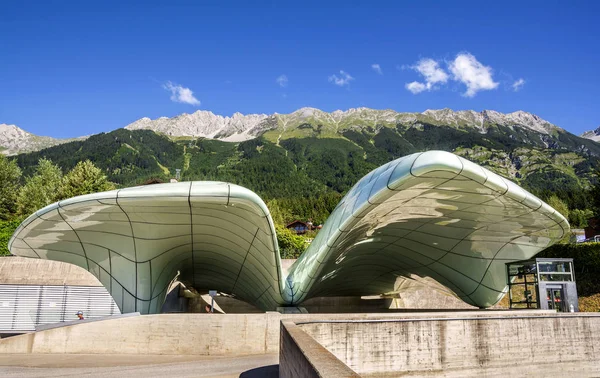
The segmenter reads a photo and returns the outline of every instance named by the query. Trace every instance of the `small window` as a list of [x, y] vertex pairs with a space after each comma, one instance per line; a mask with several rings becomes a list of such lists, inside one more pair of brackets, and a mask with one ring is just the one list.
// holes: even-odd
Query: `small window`
[[543, 281], [572, 281], [572, 275], [569, 273], [555, 273], [547, 274], [541, 273], [540, 276], [540, 280]]
[[571, 271], [571, 266], [570, 262], [558, 261], [559, 262], [553, 261], [549, 262], [540, 262], [538, 263], [539, 267], [539, 272], [542, 273], [551, 272], [566, 273], [570, 273]]

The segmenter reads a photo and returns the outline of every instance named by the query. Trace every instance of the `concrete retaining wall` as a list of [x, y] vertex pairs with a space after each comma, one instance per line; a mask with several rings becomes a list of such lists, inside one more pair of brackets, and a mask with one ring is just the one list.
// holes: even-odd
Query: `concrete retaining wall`
[[444, 373], [444, 376], [518, 375], [538, 376], [573, 373], [577, 376], [600, 376], [600, 370], [600, 316], [582, 315], [577, 314], [528, 317], [464, 318], [431, 320], [373, 321], [296, 323], [303, 330], [352, 369], [363, 376], [375, 375], [394, 376], [400, 373], [404, 375], [415, 375]]
[[75, 265], [57, 261], [11, 256], [0, 257], [0, 284], [30, 285], [55, 286], [65, 285], [70, 286], [103, 286], [96, 277], [86, 270]]
[[[394, 319], [422, 317], [459, 316], [477, 317], [489, 315], [490, 311], [474, 311], [470, 312], [375, 314], [282, 314], [273, 311], [263, 314], [170, 314], [146, 315], [133, 318], [114, 319], [84, 324], [80, 324], [17, 336], [0, 340], [0, 353], [77, 353], [98, 354], [107, 353], [130, 354], [179, 354], [202, 355], [238, 355], [268, 353], [277, 353], [279, 349], [280, 320], [292, 320], [296, 322], [329, 319], [345, 320], [350, 319]], [[520, 312], [500, 312], [505, 316], [510, 316]], [[532, 311], [532, 314], [544, 314], [544, 312]]]
[[268, 314], [228, 315], [204, 314], [165, 314], [116, 319], [75, 325], [22, 335], [0, 340], [0, 353], [66, 353], [89, 354], [154, 354], [177, 355], [246, 355], [278, 352], [280, 316], [277, 312]]
[[280, 361], [279, 376], [283, 378], [308, 377], [321, 377], [351, 378], [360, 377], [346, 365], [291, 321], [281, 321], [280, 346]]
[[[509, 317], [527, 313], [518, 311], [506, 312], [474, 311], [470, 312], [376, 314], [282, 314], [274, 312], [263, 314], [171, 314], [147, 315], [131, 318], [112, 319], [63, 327], [22, 335], [0, 340], [0, 353], [49, 353], [120, 354], [171, 354], [194, 355], [241, 355], [279, 352], [281, 320], [291, 320], [295, 322], [303, 322], [327, 320], [345, 320], [420, 319], [436, 317], [478, 317], [496, 314]], [[460, 333], [443, 333], [449, 335], [447, 343], [461, 344]], [[421, 337], [424, 344], [427, 336], [432, 343], [436, 334], [424, 333]], [[528, 313], [541, 316], [550, 312], [530, 311]], [[523, 333], [526, 327], [518, 331]], [[351, 343], [355, 339], [346, 339]], [[418, 330], [425, 330], [422, 325]], [[420, 343], [417, 347], [424, 348]]]

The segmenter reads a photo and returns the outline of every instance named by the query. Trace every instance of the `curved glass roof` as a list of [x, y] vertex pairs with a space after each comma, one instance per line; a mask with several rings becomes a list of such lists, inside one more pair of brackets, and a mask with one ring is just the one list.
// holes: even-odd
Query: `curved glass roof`
[[379, 294], [393, 290], [396, 279], [435, 280], [466, 302], [479, 307], [490, 307], [506, 293], [505, 263], [529, 258], [562, 238], [569, 229], [568, 222], [556, 211], [512, 182], [453, 154], [439, 151], [429, 151], [400, 158], [378, 168], [361, 179], [340, 202], [307, 250], [283, 277], [273, 222], [265, 204], [256, 194], [240, 186], [218, 182], [187, 182], [144, 186], [80, 196], [52, 204], [34, 213], [19, 226], [9, 243], [9, 249], [15, 255], [64, 261], [80, 266], [92, 272], [109, 291], [123, 312], [155, 313], [160, 311], [169, 284], [179, 270], [181, 278], [196, 287], [226, 292], [268, 311], [280, 305], [295, 305], [311, 297]]

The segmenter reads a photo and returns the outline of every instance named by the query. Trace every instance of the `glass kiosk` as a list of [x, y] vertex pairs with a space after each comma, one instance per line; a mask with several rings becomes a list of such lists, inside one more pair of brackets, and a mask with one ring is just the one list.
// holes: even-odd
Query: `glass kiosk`
[[531, 260], [507, 263], [507, 274], [509, 290], [509, 301], [511, 309], [525, 308], [530, 309], [553, 309], [559, 312], [578, 312], [578, 300], [572, 259], [560, 259], [539, 258]]

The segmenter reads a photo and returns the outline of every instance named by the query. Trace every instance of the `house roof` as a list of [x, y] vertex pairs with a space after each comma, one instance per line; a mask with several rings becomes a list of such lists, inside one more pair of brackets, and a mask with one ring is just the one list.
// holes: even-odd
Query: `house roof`
[[288, 228], [293, 225], [298, 223], [303, 224], [303, 225], [308, 227], [308, 226], [307, 222], [305, 222], [298, 220], [296, 220], [286, 225], [286, 228]]

